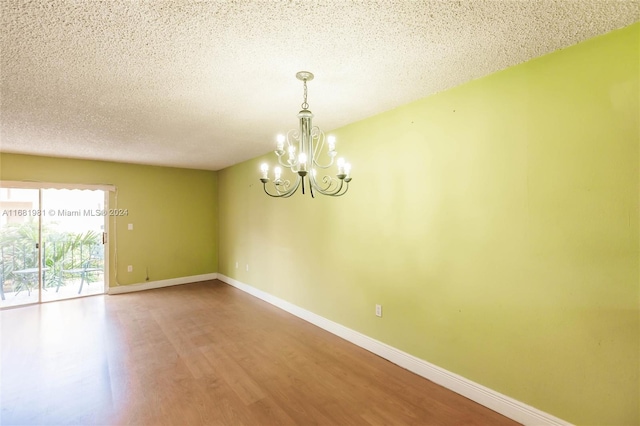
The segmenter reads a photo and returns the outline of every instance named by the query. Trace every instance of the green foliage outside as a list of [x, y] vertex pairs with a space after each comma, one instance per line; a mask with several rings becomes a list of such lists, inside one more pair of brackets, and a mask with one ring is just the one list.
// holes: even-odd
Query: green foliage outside
[[[82, 233], [75, 233], [57, 230], [53, 227], [44, 226], [42, 246], [44, 286], [48, 288], [64, 286], [66, 275], [71, 271], [89, 267], [102, 267], [103, 261], [103, 250], [100, 232], [90, 231]], [[0, 229], [0, 285], [13, 285], [13, 290], [18, 291], [22, 290], [25, 284], [19, 272], [38, 267], [38, 221], [31, 221], [20, 224], [7, 224]], [[86, 280], [96, 280], [94, 274], [87, 274]], [[5, 286], [5, 291], [9, 289]]]

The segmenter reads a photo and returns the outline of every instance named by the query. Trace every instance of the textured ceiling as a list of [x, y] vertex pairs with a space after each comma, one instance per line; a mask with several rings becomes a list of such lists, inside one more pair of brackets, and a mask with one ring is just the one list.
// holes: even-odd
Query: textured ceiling
[[298, 70], [311, 70], [317, 78], [309, 83], [309, 104], [316, 117], [314, 122], [326, 131], [353, 122], [640, 20], [639, 2], [621, 0], [545, 1], [422, 1], [400, 0], [374, 1], [195, 1], [1, 0], [0, 151], [217, 170], [273, 150], [275, 134], [296, 126], [302, 94], [301, 83], [294, 78]]

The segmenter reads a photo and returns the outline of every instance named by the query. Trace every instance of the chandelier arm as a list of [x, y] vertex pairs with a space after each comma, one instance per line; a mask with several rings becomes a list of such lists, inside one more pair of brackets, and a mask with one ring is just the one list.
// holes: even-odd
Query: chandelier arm
[[313, 183], [314, 187], [317, 191], [322, 193], [333, 192], [330, 188], [338, 186], [337, 180], [327, 175], [325, 175], [322, 179], [323, 184], [319, 183], [315, 176], [313, 178]]
[[294, 129], [289, 130], [286, 135], [286, 139], [289, 146], [295, 145], [293, 144], [295, 143], [299, 143], [300, 139], [300, 134], [299, 129]]
[[311, 139], [313, 143], [314, 139], [317, 142], [314, 147], [313, 151], [313, 155], [312, 157], [315, 164], [318, 152], [321, 152], [321, 150], [324, 145], [324, 133], [319, 127], [315, 126], [311, 130]]
[[310, 187], [315, 188], [317, 189], [319, 186], [316, 180], [315, 174], [315, 170], [309, 175], [309, 179]]
[[274, 187], [276, 191], [277, 194], [282, 194], [288, 192], [290, 188], [290, 182], [289, 180], [285, 180], [279, 183], [275, 181], [274, 182]]
[[[337, 196], [343, 195], [348, 189], [348, 183], [344, 179], [340, 179], [338, 185], [335, 178], [331, 178], [326, 175], [324, 179], [327, 185], [323, 189], [314, 178], [314, 182], [313, 180], [314, 185], [314, 189], [322, 195]], [[335, 190], [329, 190], [333, 185], [337, 185]], [[343, 188], [345, 189], [344, 192], [340, 193]]]
[[288, 198], [292, 196], [296, 191], [292, 191], [294, 192], [289, 193], [286, 195], [279, 197], [282, 198]]
[[314, 127], [315, 134], [315, 138], [314, 139], [317, 143], [314, 148], [313, 153], [312, 161], [314, 165], [320, 168], [325, 169], [331, 167], [334, 163], [335, 153], [331, 158], [329, 164], [320, 164], [318, 161], [319, 153], [321, 153], [324, 148], [326, 137], [325, 133], [315, 125]]
[[278, 156], [278, 164], [282, 166], [290, 169], [293, 170], [293, 169], [297, 164], [297, 160], [295, 163], [291, 163], [287, 161], [285, 164], [282, 160], [282, 157], [284, 156], [280, 156], [279, 158]]
[[325, 165], [321, 164], [318, 163], [315, 158], [313, 160], [313, 164], [318, 167], [323, 169], [327, 169], [334, 165], [334, 160], [333, 157], [329, 163]]
[[338, 197], [343, 195], [348, 191], [349, 187], [349, 183], [347, 181], [344, 187], [344, 191], [340, 193], [335, 194], [332, 196]]
[[312, 198], [315, 198], [314, 191], [313, 193], [314, 188], [310, 177], [309, 182], [310, 193]]
[[316, 187], [316, 191], [320, 192], [322, 195], [338, 197], [344, 195], [348, 190], [349, 186], [348, 182], [341, 181], [341, 182], [338, 188], [334, 191], [321, 191], [317, 188]]
[[295, 185], [286, 191], [282, 192], [278, 191], [276, 187], [277, 194], [273, 194], [268, 191], [266, 187], [267, 182], [263, 182], [263, 188], [265, 193], [270, 196], [276, 198], [287, 198], [294, 194], [297, 190], [300, 185], [301, 181], [301, 177], [299, 175], [298, 177], [295, 184]]
[[349, 188], [349, 182], [348, 182], [345, 180], [341, 180], [340, 190], [336, 191], [337, 192], [332, 195], [336, 197], [344, 195], [348, 190]]

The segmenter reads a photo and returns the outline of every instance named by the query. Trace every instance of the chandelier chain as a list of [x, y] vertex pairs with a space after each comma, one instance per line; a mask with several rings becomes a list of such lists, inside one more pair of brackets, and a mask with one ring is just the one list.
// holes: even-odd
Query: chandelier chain
[[301, 105], [302, 109], [308, 109], [309, 105], [307, 101], [307, 83], [306, 78], [304, 81], [303, 79], [304, 95], [303, 102]]

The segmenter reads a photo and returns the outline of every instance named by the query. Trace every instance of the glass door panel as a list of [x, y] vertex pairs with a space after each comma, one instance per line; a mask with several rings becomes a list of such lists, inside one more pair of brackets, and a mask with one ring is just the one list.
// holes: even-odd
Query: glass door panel
[[39, 294], [41, 275], [39, 257], [39, 224], [40, 220], [39, 189], [0, 188], [0, 308], [40, 302]]
[[42, 208], [46, 213], [42, 218], [42, 253], [44, 274], [42, 300], [49, 301], [105, 293], [105, 287], [103, 234], [105, 221], [104, 210], [104, 191], [94, 190], [42, 189]]

